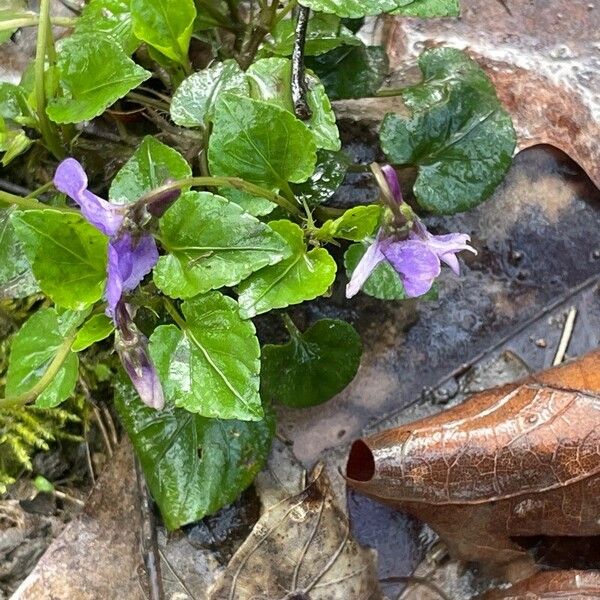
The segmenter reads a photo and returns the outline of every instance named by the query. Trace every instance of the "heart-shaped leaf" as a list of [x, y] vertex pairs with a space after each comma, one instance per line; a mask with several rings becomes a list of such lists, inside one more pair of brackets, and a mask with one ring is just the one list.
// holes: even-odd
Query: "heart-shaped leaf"
[[108, 337], [115, 329], [113, 321], [103, 314], [96, 314], [91, 317], [81, 328], [78, 332], [72, 346], [73, 352], [79, 352], [89, 347], [95, 343]]
[[266, 225], [246, 212], [238, 205], [208, 192], [187, 192], [165, 214], [160, 222], [160, 238], [168, 254], [161, 257], [154, 271], [154, 279], [157, 286], [171, 297], [188, 298], [220, 287], [236, 285], [252, 273], [268, 265], [274, 265], [289, 256], [291, 252], [284, 239]]
[[172, 530], [200, 519], [231, 503], [250, 484], [265, 462], [268, 455], [274, 430], [274, 422], [271, 415], [260, 421], [245, 421], [209, 419], [174, 406], [169, 401], [163, 410], [157, 411], [145, 406], [123, 375], [116, 386], [115, 403], [120, 419], [132, 442], [139, 459], [152, 495], [158, 505], [167, 528]]
[[362, 345], [360, 337], [354, 328], [347, 322], [335, 319], [323, 319], [313, 324], [303, 334], [288, 320], [288, 330], [291, 336], [291, 341], [283, 345], [267, 345], [263, 347], [261, 388], [266, 396], [287, 406], [300, 408], [318, 405], [328, 400], [345, 388], [355, 376], [359, 366], [362, 352]]
[[183, 81], [177, 89], [173, 97], [170, 109], [171, 117], [176, 124], [185, 127], [197, 127], [202, 126], [213, 117], [215, 103], [221, 94], [227, 92], [234, 92], [243, 96], [247, 95], [249, 90], [244, 73], [234, 59], [228, 59], [191, 75]]
[[272, 104], [226, 93], [222, 95], [215, 109], [213, 132], [211, 136], [208, 156], [211, 173], [215, 175], [237, 176], [269, 189], [286, 187], [289, 182], [301, 182], [307, 179], [313, 172], [316, 160], [316, 146], [312, 134], [306, 126], [289, 112]]
[[61, 349], [66, 351], [62, 364], [51, 382], [36, 399], [36, 406], [47, 408], [55, 407], [68, 398], [73, 392], [78, 376], [78, 367], [79, 363], [77, 355], [68, 349], [64, 349], [65, 338], [71, 334], [75, 323], [68, 321], [73, 315], [69, 312], [59, 317], [55, 308], [40, 309], [27, 320], [12, 340], [9, 368], [7, 374], [5, 396], [12, 397], [28, 392], [37, 384]]
[[133, 31], [138, 38], [168, 58], [182, 65], [187, 65], [189, 61], [187, 55], [196, 16], [196, 8], [193, 0], [131, 0], [130, 8], [132, 17]]
[[186, 320], [178, 319], [178, 327], [174, 325], [159, 326], [150, 337], [150, 352], [160, 376], [166, 398], [177, 406], [206, 417], [227, 419], [260, 420], [263, 416], [259, 391], [260, 349], [253, 324], [241, 318], [236, 301], [217, 292], [211, 292], [203, 296], [185, 302], [180, 306]]
[[404, 95], [414, 114], [409, 118], [393, 114], [387, 115], [382, 125], [380, 135], [383, 150], [393, 164], [418, 166], [418, 175], [414, 188], [415, 197], [422, 207], [435, 213], [450, 214], [470, 209], [487, 199], [503, 178], [511, 163], [516, 141], [515, 134], [510, 117], [498, 100], [491, 84], [482, 69], [462, 52], [448, 47], [425, 52], [419, 60], [424, 76], [424, 82], [406, 90]]
[[133, 155], [117, 174], [113, 180], [109, 193], [110, 200], [119, 203], [129, 203], [134, 202], [144, 194], [163, 184], [170, 179], [174, 180], [191, 177], [192, 171], [186, 160], [174, 149], [160, 142], [151, 136], [146, 136]]
[[[275, 57], [259, 60], [252, 64], [247, 72], [251, 97], [280, 106], [293, 114], [294, 108], [291, 92], [291, 60], [284, 58]], [[315, 75], [308, 70], [305, 75], [307, 89], [306, 98], [311, 114], [310, 118], [303, 121], [313, 134], [317, 148], [334, 151], [340, 150], [341, 145], [336, 120], [328, 97], [323, 86]]]
[[68, 37], [62, 42], [58, 56], [58, 64], [63, 95], [50, 101], [47, 108], [48, 116], [54, 121], [60, 123], [76, 123], [92, 119], [151, 76], [149, 72], [134, 63], [112, 39], [98, 34], [82, 34]]
[[307, 252], [302, 230], [297, 224], [283, 220], [269, 223], [270, 227], [284, 239], [292, 250], [292, 255], [274, 266], [265, 267], [245, 280], [238, 286], [240, 311], [244, 318], [249, 318], [276, 308], [281, 308], [315, 298], [326, 293], [335, 278], [336, 270], [336, 262], [324, 248], [316, 248]]
[[57, 305], [76, 310], [81, 310], [91, 305], [101, 298], [106, 278], [107, 248], [108, 242], [106, 237], [86, 221], [80, 214], [60, 212], [50, 209], [14, 213], [10, 218], [17, 237], [21, 242], [34, 274], [40, 287]]

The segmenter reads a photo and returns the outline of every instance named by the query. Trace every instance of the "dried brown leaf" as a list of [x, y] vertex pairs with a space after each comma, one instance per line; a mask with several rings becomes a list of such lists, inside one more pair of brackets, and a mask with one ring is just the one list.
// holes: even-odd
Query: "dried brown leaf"
[[598, 349], [575, 361], [507, 385], [476, 394], [462, 404], [431, 417], [368, 437], [353, 444], [347, 464], [348, 484], [368, 495], [407, 512], [428, 523], [440, 536], [456, 559], [483, 563], [509, 579], [519, 579], [533, 571], [532, 559], [513, 539], [520, 536], [600, 536], [600, 353]]
[[425, 47], [439, 44], [466, 49], [485, 68], [496, 86], [500, 99], [512, 115], [517, 132], [519, 150], [538, 144], [550, 144], [562, 150], [581, 165], [599, 188], [600, 180], [600, 4], [586, 0], [507, 0], [510, 13], [500, 3], [488, 0], [461, 0], [461, 19], [425, 20], [396, 18], [390, 27], [387, 45], [392, 69], [401, 69]]
[[569, 571], [541, 572], [530, 578], [505, 590], [492, 592], [484, 596], [484, 600], [556, 600], [560, 599], [577, 600], [587, 600], [600, 598], [600, 571], [576, 571]]
[[265, 512], [251, 534], [231, 560], [226, 570], [209, 593], [210, 600], [354, 600], [375, 600], [381, 598], [378, 588], [374, 553], [359, 546], [351, 537], [347, 518], [336, 504], [324, 473], [318, 468], [308, 486], [299, 494], [283, 500]]

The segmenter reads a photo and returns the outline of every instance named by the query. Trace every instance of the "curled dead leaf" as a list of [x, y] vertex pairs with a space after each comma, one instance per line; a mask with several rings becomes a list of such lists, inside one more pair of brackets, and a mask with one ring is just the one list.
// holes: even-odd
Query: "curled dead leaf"
[[378, 600], [381, 596], [378, 586], [375, 553], [359, 546], [351, 537], [348, 520], [336, 503], [329, 487], [329, 482], [322, 469], [317, 468], [309, 485], [299, 494], [286, 499], [267, 510], [255, 526], [251, 534], [233, 557], [225, 571], [209, 592], [209, 600], [309, 600]]
[[517, 134], [519, 150], [538, 144], [550, 144], [562, 150], [582, 166], [596, 185], [600, 188], [600, 96], [598, 92], [600, 81], [600, 5], [588, 0], [529, 0], [507, 0], [508, 11], [498, 2], [487, 0], [461, 0], [461, 18], [427, 20], [396, 18], [392, 21], [387, 38], [391, 69], [402, 69], [408, 59], [416, 57], [426, 46], [444, 45], [464, 49], [485, 68], [495, 85], [499, 98], [512, 115]]
[[600, 598], [600, 571], [572, 571], [552, 571], [539, 573], [528, 579], [513, 586], [506, 590], [490, 592], [484, 596], [484, 600], [558, 600], [559, 598], [571, 600], [587, 600]]
[[600, 536], [600, 353], [598, 349], [577, 360], [510, 384], [476, 394], [461, 405], [430, 417], [356, 441], [352, 446], [347, 464], [347, 481], [350, 486], [374, 498], [411, 514], [430, 525], [446, 543], [451, 554], [459, 560], [482, 563], [492, 571], [514, 581], [534, 571], [533, 560], [514, 539], [523, 536]]

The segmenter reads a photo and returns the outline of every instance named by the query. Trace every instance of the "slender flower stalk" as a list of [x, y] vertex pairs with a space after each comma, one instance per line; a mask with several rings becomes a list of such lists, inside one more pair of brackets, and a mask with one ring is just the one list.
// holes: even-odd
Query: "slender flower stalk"
[[469, 245], [470, 238], [467, 234], [457, 233], [442, 235], [432, 235], [410, 207], [403, 199], [400, 185], [395, 170], [389, 164], [382, 167], [374, 165], [373, 170], [381, 188], [383, 197], [389, 208], [389, 215], [378, 232], [374, 242], [367, 250], [354, 271], [346, 289], [346, 296], [350, 298], [356, 294], [366, 282], [375, 268], [386, 260], [400, 276], [406, 293], [408, 297], [418, 297], [428, 292], [441, 271], [441, 262], [447, 264], [457, 276], [461, 273], [456, 253], [464, 250], [477, 253], [475, 249]]

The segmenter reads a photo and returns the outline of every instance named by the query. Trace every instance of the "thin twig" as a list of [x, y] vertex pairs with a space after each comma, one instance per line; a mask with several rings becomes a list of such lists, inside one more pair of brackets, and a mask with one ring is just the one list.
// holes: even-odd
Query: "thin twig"
[[164, 552], [159, 548], [158, 551], [161, 558], [165, 563], [169, 569], [171, 573], [176, 579], [177, 581], [189, 596], [193, 600], [194, 596], [187, 586], [182, 578], [177, 574]]
[[117, 446], [119, 442], [117, 431], [111, 414], [108, 408], [104, 404], [101, 408], [105, 423], [108, 425], [109, 432], [113, 447]]
[[109, 457], [113, 457], [113, 450], [111, 442], [107, 432], [106, 427], [103, 420], [99, 410], [97, 406], [92, 403], [92, 407], [94, 415], [102, 435]]
[[577, 310], [575, 307], [571, 307], [567, 316], [557, 351], [552, 364], [555, 366], [561, 364], [565, 357], [567, 349], [573, 333], [574, 325], [577, 314]]
[[297, 117], [302, 120], [308, 120], [312, 114], [306, 98], [307, 92], [307, 88], [304, 63], [304, 52], [306, 40], [307, 29], [310, 12], [309, 7], [299, 6], [292, 57], [292, 79], [291, 83], [292, 91], [292, 98], [294, 106], [294, 110]]
[[150, 600], [164, 600], [164, 594], [159, 553], [157, 539], [155, 522], [152, 502], [139, 461], [135, 458], [135, 466], [138, 489], [140, 497], [140, 505], [142, 521], [141, 542], [141, 547], [147, 574], [150, 597]]
[[[410, 585], [421, 585], [429, 588], [437, 594], [444, 600], [451, 600], [449, 596], [438, 586], [427, 578], [410, 575], [408, 576], [403, 576], [391, 577], [379, 580], [380, 583], [407, 583]], [[398, 598], [400, 600], [403, 593], [402, 591]]]

